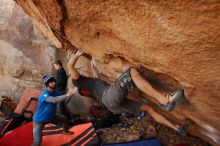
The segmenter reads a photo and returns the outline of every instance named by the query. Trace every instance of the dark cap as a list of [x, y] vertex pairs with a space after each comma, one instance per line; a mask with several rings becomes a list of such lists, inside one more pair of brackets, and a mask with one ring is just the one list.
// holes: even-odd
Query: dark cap
[[55, 78], [49, 75], [45, 75], [43, 78], [43, 79], [45, 86], [48, 86], [51, 81], [56, 81]]

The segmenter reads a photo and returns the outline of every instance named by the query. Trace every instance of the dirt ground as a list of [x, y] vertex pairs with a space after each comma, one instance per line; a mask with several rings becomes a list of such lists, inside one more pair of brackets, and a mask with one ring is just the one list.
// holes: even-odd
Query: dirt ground
[[130, 126], [128, 126], [125, 124], [122, 125], [126, 127], [122, 129], [122, 126], [118, 124], [113, 126], [109, 128], [99, 129], [98, 132], [102, 143], [112, 143], [125, 142], [142, 139], [157, 137], [162, 145], [165, 146], [174, 146], [180, 144], [186, 144], [186, 146], [211, 146], [206, 142], [196, 137], [189, 135], [185, 136], [187, 137], [182, 137], [177, 133], [173, 130], [157, 123], [147, 115], [141, 119], [133, 118], [129, 118], [125, 116], [121, 116], [121, 123], [126, 123]]

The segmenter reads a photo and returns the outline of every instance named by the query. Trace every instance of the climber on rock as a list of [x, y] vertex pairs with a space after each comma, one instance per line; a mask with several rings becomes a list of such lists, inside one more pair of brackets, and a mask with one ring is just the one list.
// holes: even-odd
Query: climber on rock
[[163, 124], [173, 129], [178, 132], [182, 135], [185, 135], [187, 130], [187, 126], [185, 125], [181, 127], [177, 125], [177, 126], [173, 124], [160, 114], [155, 111], [155, 110], [145, 103], [139, 101], [140, 97], [139, 97], [129, 92], [136, 88], [150, 96], [161, 104], [168, 111], [172, 111], [175, 107], [177, 101], [182, 98], [184, 93], [183, 89], [180, 89], [175, 92], [164, 95], [153, 88], [149, 82], [142, 77], [137, 69], [133, 68], [128, 69], [120, 75], [118, 79], [116, 79], [114, 83], [110, 85], [106, 82], [97, 78], [93, 78], [84, 76], [79, 74], [78, 70], [74, 67], [79, 57], [84, 53], [80, 50], [78, 50], [75, 55], [71, 55], [67, 65], [68, 70], [71, 75], [72, 81], [75, 86], [78, 87], [78, 91], [81, 95], [86, 96], [93, 98], [96, 102], [109, 110], [114, 113], [121, 113], [125, 112], [132, 113], [136, 115], [143, 111], [148, 112], [153, 119], [159, 123]]

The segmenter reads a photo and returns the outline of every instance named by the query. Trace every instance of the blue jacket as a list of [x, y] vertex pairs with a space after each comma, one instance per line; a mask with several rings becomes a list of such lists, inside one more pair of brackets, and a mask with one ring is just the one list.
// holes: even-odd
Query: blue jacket
[[38, 106], [33, 118], [34, 123], [35, 122], [42, 123], [46, 123], [51, 121], [54, 117], [54, 115], [56, 111], [56, 103], [45, 102], [47, 101], [45, 100], [47, 100], [49, 96], [54, 96], [52, 97], [59, 96], [59, 93], [60, 92], [56, 91], [52, 93], [47, 89], [45, 89], [41, 94], [38, 101]]

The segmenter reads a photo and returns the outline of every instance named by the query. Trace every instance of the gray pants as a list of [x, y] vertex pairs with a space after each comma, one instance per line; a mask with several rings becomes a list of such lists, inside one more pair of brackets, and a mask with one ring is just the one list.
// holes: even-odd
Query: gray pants
[[102, 99], [103, 104], [112, 112], [118, 114], [116, 113], [121, 113], [125, 112], [132, 113], [136, 115], [137, 115], [141, 112], [140, 108], [142, 104], [140, 102], [131, 100], [127, 98], [129, 92], [131, 91], [136, 87], [132, 80], [130, 73], [130, 68], [128, 69], [120, 75], [120, 77], [107, 89], [103, 92]]
[[[42, 131], [46, 123], [43, 123], [33, 122], [33, 136], [34, 140], [32, 146], [40, 146], [40, 145], [42, 141]], [[69, 127], [69, 123], [68, 119], [64, 116], [56, 113], [54, 119], [50, 122], [60, 122], [64, 125], [63, 126], [64, 131], [67, 131]]]

